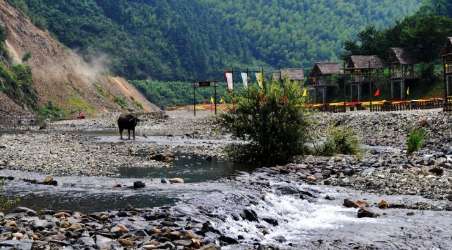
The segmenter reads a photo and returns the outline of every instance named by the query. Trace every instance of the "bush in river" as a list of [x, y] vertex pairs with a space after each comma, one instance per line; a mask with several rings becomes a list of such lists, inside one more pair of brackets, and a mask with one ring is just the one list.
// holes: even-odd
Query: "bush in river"
[[246, 146], [235, 146], [231, 148], [228, 153], [237, 160], [241, 161], [256, 162], [266, 164], [281, 164], [290, 161], [293, 156], [304, 153], [304, 146], [308, 136], [308, 126], [307, 115], [303, 107], [304, 101], [303, 92], [299, 85], [295, 83], [287, 81], [282, 82], [272, 81], [263, 88], [259, 88], [251, 85], [246, 92], [241, 93], [236, 96], [233, 110], [223, 115], [222, 120], [223, 126], [236, 137], [249, 142]]
[[415, 128], [408, 134], [407, 141], [407, 152], [408, 154], [412, 154], [417, 151], [421, 149], [425, 141], [426, 134], [426, 130], [423, 128]]
[[342, 126], [333, 126], [328, 129], [327, 133], [327, 137], [325, 143], [321, 146], [320, 154], [326, 156], [332, 156], [336, 154], [358, 155], [361, 153], [360, 142], [358, 137], [352, 129], [348, 127]]
[[3, 188], [4, 184], [3, 180], [0, 180], [0, 211], [4, 211], [10, 209], [15, 206], [18, 200], [12, 200], [10, 199], [4, 195], [4, 190]]

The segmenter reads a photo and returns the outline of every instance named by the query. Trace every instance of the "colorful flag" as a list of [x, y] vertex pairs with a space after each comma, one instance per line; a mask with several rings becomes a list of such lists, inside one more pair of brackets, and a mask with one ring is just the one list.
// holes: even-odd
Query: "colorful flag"
[[212, 96], [210, 100], [211, 104], [215, 104], [215, 100], [213, 96]]
[[406, 92], [407, 96], [410, 96], [410, 87], [408, 87]]
[[257, 72], [256, 75], [256, 79], [258, 84], [260, 88], [264, 88], [263, 84], [264, 82], [264, 77], [262, 72]]
[[248, 73], [243, 73], [242, 71], [241, 75], [243, 82], [244, 88], [247, 88], [248, 86]]
[[227, 83], [227, 86], [228, 90], [232, 91], [233, 89], [233, 73], [231, 72], [225, 72], [225, 79]]
[[308, 90], [306, 87], [303, 92], [303, 97], [308, 97]]
[[381, 95], [381, 90], [378, 88], [374, 94], [374, 97], [380, 97]]
[[221, 97], [220, 99], [220, 103], [223, 104], [225, 103], [224, 97]]

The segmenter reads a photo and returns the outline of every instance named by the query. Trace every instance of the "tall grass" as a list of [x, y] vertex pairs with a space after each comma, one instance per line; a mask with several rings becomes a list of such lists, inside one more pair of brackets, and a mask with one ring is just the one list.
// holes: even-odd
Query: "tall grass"
[[423, 128], [416, 128], [412, 130], [411, 130], [408, 135], [406, 144], [407, 146], [407, 152], [408, 154], [412, 154], [415, 152], [420, 150], [423, 146], [425, 142], [426, 134], [427, 134], [425, 129]]

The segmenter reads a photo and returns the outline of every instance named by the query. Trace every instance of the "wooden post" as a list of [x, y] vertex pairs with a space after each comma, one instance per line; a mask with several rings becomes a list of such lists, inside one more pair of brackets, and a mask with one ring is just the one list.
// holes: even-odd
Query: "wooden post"
[[193, 106], [194, 116], [196, 116], [196, 83], [194, 83], [193, 86]]
[[217, 83], [215, 82], [213, 82], [214, 86], [214, 101], [215, 115], [217, 115]]
[[447, 110], [448, 108], [448, 87], [447, 70], [447, 55], [443, 55], [443, 69], [444, 87], [444, 92], [445, 90], [444, 97], [444, 110]]

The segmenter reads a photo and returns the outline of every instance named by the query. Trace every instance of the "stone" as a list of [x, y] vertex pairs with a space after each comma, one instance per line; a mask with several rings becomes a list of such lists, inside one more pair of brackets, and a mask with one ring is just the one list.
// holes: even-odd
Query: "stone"
[[347, 208], [358, 208], [359, 206], [353, 201], [349, 199], [344, 199], [343, 206]]
[[229, 245], [238, 244], [239, 242], [235, 239], [228, 236], [223, 235], [222, 234], [219, 238], [220, 241], [225, 243]]
[[262, 218], [262, 220], [273, 226], [278, 226], [278, 224], [279, 224], [277, 220], [273, 218]]
[[315, 176], [311, 175], [309, 176], [307, 176], [306, 179], [307, 181], [312, 182], [316, 182], [317, 180], [317, 178]]
[[349, 199], [344, 199], [344, 204], [343, 202], [344, 207], [351, 208], [356, 208], [367, 207], [370, 205], [365, 201], [361, 200], [353, 201]]
[[331, 200], [329, 201], [335, 200], [335, 198], [331, 196], [327, 195], [325, 196], [325, 200]]
[[378, 207], [381, 209], [388, 209], [389, 207], [389, 203], [387, 201], [383, 200], [382, 200], [378, 203]]
[[134, 242], [132, 240], [128, 239], [119, 239], [118, 241], [122, 246], [127, 247], [132, 247], [134, 246]]
[[431, 173], [437, 176], [442, 176], [444, 173], [444, 169], [443, 169], [439, 167], [436, 167], [432, 168], [428, 171]]
[[292, 186], [280, 186], [282, 187], [278, 187], [277, 190], [278, 192], [279, 190], [280, 194], [285, 195], [290, 195], [297, 194], [301, 191], [297, 188]]
[[52, 176], [49, 176], [45, 177], [45, 178], [41, 184], [47, 185], [51, 185], [56, 186], [58, 185], [58, 182], [54, 180]]
[[149, 244], [145, 245], [142, 247], [144, 250], [151, 250], [158, 249], [159, 247], [159, 245]]
[[169, 179], [169, 182], [172, 184], [182, 184], [184, 183], [184, 179], [180, 178], [173, 178]]
[[202, 244], [201, 240], [197, 239], [191, 239], [192, 244], [191, 245], [192, 248], [199, 249], [202, 245]]
[[71, 225], [68, 229], [73, 231], [77, 231], [83, 229], [83, 228], [82, 224], [78, 223], [75, 223]]
[[82, 237], [78, 239], [77, 243], [83, 246], [92, 247], [96, 245], [96, 244], [93, 238], [89, 237], [85, 236], [87, 237]]
[[358, 207], [362, 208], [360, 207], [369, 207], [369, 206], [368, 202], [362, 200], [358, 200], [354, 202], [358, 205]]
[[360, 218], [375, 218], [379, 216], [377, 213], [373, 212], [370, 210], [362, 207], [362, 208], [359, 209], [357, 213], [357, 217]]
[[61, 219], [67, 218], [72, 216], [70, 215], [72, 214], [70, 214], [66, 212], [62, 211], [62, 212], [55, 213], [54, 216], [55, 217]]
[[11, 235], [13, 236], [15, 240], [19, 240], [23, 239], [24, 235], [22, 233], [18, 232], [14, 233]]
[[176, 246], [171, 242], [165, 242], [159, 245], [159, 249], [176, 249]]
[[192, 241], [190, 240], [177, 240], [173, 241], [174, 244], [180, 246], [182, 246], [187, 248], [191, 246], [192, 245]]
[[128, 233], [129, 231], [127, 227], [121, 224], [119, 224], [117, 225], [112, 228], [111, 228], [110, 232], [114, 233], [125, 234], [123, 233]]
[[37, 212], [31, 209], [24, 207], [18, 207], [13, 210], [14, 213], [24, 213], [28, 215], [29, 216], [36, 216], [37, 214]]
[[95, 236], [96, 240], [96, 245], [98, 249], [111, 249], [114, 243], [114, 240], [100, 235], [97, 235]]
[[6, 240], [8, 241], [4, 241], [0, 242], [0, 249], [9, 249], [26, 250], [31, 250], [32, 248], [33, 242], [29, 240], [20, 241], [18, 240]]
[[259, 220], [257, 215], [256, 212], [250, 209], [244, 209], [240, 215], [242, 218], [242, 219], [254, 222], [258, 222]]
[[212, 243], [210, 244], [209, 244], [199, 249], [201, 250], [218, 250], [222, 249], [218, 246]]
[[452, 194], [448, 194], [446, 197], [447, 200], [452, 201]]
[[17, 224], [16, 221], [8, 221], [5, 223], [5, 227], [10, 228], [17, 228]]
[[151, 160], [158, 161], [162, 162], [169, 163], [173, 162], [175, 159], [175, 155], [170, 152], [164, 152], [166, 153], [162, 153], [152, 154], [150, 157]]
[[31, 225], [34, 230], [43, 230], [48, 227], [52, 227], [52, 223], [50, 223], [46, 220], [42, 220], [37, 218], [32, 221]]
[[278, 236], [274, 238], [274, 239], [280, 243], [283, 243], [287, 241], [285, 237], [283, 236]]
[[175, 240], [180, 239], [182, 234], [180, 233], [182, 232], [177, 231], [174, 231], [170, 232], [171, 233], [164, 235], [167, 237], [171, 239], [171, 240]]
[[135, 189], [139, 189], [147, 187], [146, 186], [144, 182], [140, 181], [135, 181], [133, 185], [134, 190]]

